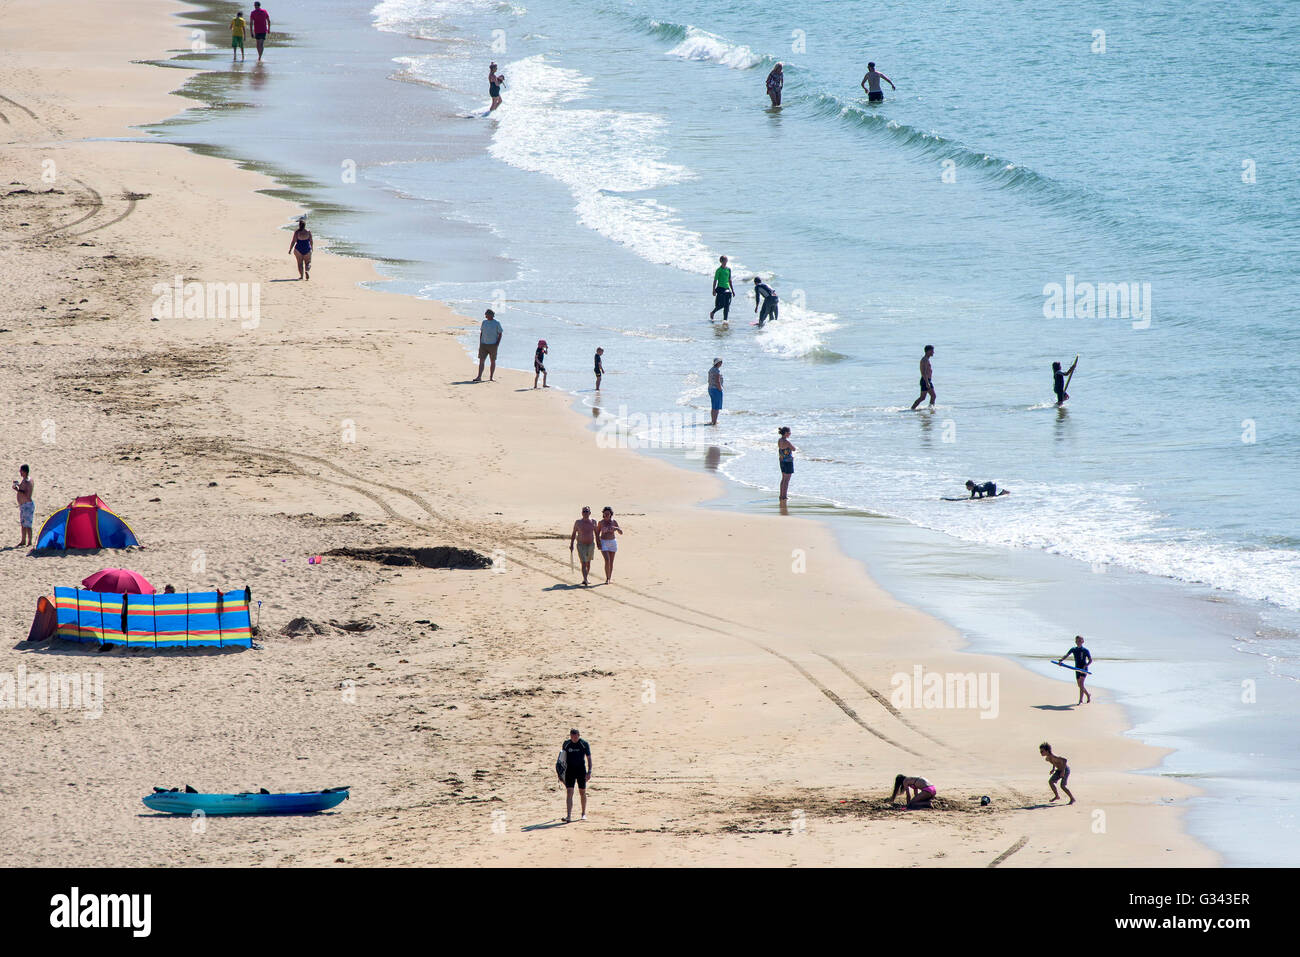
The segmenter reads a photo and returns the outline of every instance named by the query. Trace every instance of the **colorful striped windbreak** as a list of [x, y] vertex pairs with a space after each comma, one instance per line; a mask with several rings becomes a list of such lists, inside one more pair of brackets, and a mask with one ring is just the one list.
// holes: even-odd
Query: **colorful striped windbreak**
[[75, 641], [101, 644], [123, 644], [130, 648], [251, 647], [250, 591], [246, 589], [227, 592], [198, 592], [148, 595], [93, 592], [69, 587], [55, 587], [57, 637]]

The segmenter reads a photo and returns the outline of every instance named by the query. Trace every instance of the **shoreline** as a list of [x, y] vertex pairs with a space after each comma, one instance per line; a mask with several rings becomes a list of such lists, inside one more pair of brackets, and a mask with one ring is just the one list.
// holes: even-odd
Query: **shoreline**
[[[634, 617], [650, 613], [647, 610], [666, 603], [680, 609], [671, 613], [676, 619], [673, 624], [660, 624], [653, 627], [669, 628], [663, 639], [684, 627], [693, 633], [713, 632], [719, 644], [700, 660], [684, 665], [679, 659], [678, 668], [691, 675], [686, 683], [701, 691], [716, 687], [721, 678], [729, 692], [723, 699], [731, 701], [742, 713], [747, 711], [745, 690], [747, 683], [735, 675], [717, 672], [717, 661], [732, 660], [738, 670], [751, 678], [764, 677], [782, 686], [789, 697], [783, 717], [762, 732], [763, 740], [779, 754], [792, 746], [780, 729], [786, 720], [810, 721], [825, 734], [826, 740], [817, 745], [817, 782], [842, 782], [838, 787], [850, 786], [857, 776], [843, 762], [844, 742], [858, 740], [862, 728], [875, 736], [866, 742], [866, 750], [881, 760], [897, 762], [898, 757], [893, 750], [900, 743], [886, 740], [891, 735], [905, 737], [911, 733], [911, 724], [903, 723], [901, 729], [885, 733], [877, 725], [888, 720], [877, 712], [871, 712], [870, 696], [861, 694], [866, 685], [857, 688], [843, 685], [843, 676], [853, 676], [842, 667], [842, 663], [862, 658], [880, 658], [883, 653], [887, 663], [918, 657], [913, 630], [927, 635], [930, 646], [924, 658], [927, 668], [953, 661], [961, 672], [975, 666], [977, 659], [988, 659], [984, 654], [968, 659], [968, 652], [957, 652], [954, 658], [952, 648], [957, 637], [956, 632], [884, 595], [855, 563], [844, 557], [825, 530], [809, 528], [807, 523], [792, 523], [775, 529], [770, 521], [748, 518], [737, 522], [733, 517], [702, 514], [708, 510], [696, 503], [688, 507], [668, 505], [675, 500], [695, 503], [708, 501], [709, 493], [698, 477], [679, 475], [679, 469], [662, 465], [652, 465], [646, 457], [619, 455], [615, 461], [605, 451], [593, 455], [585, 423], [578, 429], [579, 422], [563, 404], [550, 403], [559, 411], [538, 413], [552, 420], [561, 439], [552, 441], [565, 446], [562, 456], [554, 456], [527, 435], [525, 426], [498, 432], [491, 441], [503, 443], [503, 449], [512, 442], [524, 447], [536, 459], [559, 465], [571, 455], [594, 463], [599, 455], [600, 467], [609, 471], [613, 487], [623, 490], [624, 497], [634, 502], [632, 509], [657, 505], [665, 517], [648, 518], [643, 522], [650, 530], [649, 537], [668, 549], [677, 536], [676, 521], [707, 527], [719, 535], [740, 536], [762, 555], [765, 549], [770, 562], [789, 561], [787, 545], [800, 542], [810, 554], [817, 555], [832, 566], [848, 565], [838, 589], [830, 590], [823, 584], [807, 585], [805, 582], [786, 580], [789, 576], [772, 578], [772, 590], [780, 596], [775, 602], [767, 596], [747, 596], [737, 613], [729, 610], [728, 616], [742, 619], [738, 630], [734, 624], [710, 624], [708, 619], [716, 617], [707, 601], [708, 589], [684, 589], [659, 582], [660, 591], [647, 594], [640, 583], [628, 589], [629, 597], [620, 599], [622, 606], [612, 624], [625, 615]], [[457, 338], [456, 329], [463, 327], [464, 321], [449, 313], [445, 307], [423, 300], [409, 299], [404, 305], [394, 303], [392, 293], [385, 297], [381, 291], [372, 299], [373, 290], [356, 286], [357, 281], [378, 284], [382, 279], [374, 277], [374, 264], [367, 260], [353, 260], [350, 266], [340, 257], [320, 254], [329, 268], [317, 271], [316, 283], [323, 275], [337, 271], [346, 275], [342, 289], [333, 283], [329, 284], [334, 299], [349, 303], [344, 310], [358, 309], [364, 315], [368, 304], [380, 309], [380, 298], [388, 309], [399, 314], [397, 328], [391, 332], [383, 327], [373, 327], [359, 339], [344, 333], [337, 341], [345, 343], [377, 338], [370, 348], [385, 349], [384, 339], [404, 337], [406, 342], [424, 345], [432, 353], [436, 340], [420, 343], [421, 333], [429, 322], [426, 315], [431, 310], [438, 315], [433, 336]], [[399, 489], [406, 501], [395, 502], [385, 498], [384, 513], [388, 520], [382, 524], [405, 523], [409, 526], [430, 525], [435, 528], [451, 529], [472, 541], [475, 535], [485, 535], [496, 540], [503, 554], [519, 547], [515, 536], [524, 531], [521, 524], [536, 516], [536, 508], [520, 508], [503, 500], [502, 507], [511, 507], [511, 516], [496, 523], [505, 534], [480, 532], [445, 517], [456, 512], [439, 502], [423, 520], [411, 509], [425, 493]], [[1150, 834], [1149, 828], [1179, 848], [1175, 853], [1180, 862], [1203, 863], [1214, 858], [1184, 834], [1178, 822], [1183, 816], [1183, 809], [1172, 810], [1153, 803], [1144, 806], [1140, 797], [1134, 806], [1116, 810], [1114, 817], [1128, 817], [1125, 829], [1129, 834]], [[737, 862], [744, 859], [747, 863], [785, 863], [785, 855], [773, 849], [740, 851], [738, 846], [744, 837], [738, 837], [730, 843], [725, 831], [699, 839], [708, 847], [675, 848], [677, 844], [691, 845], [689, 836], [670, 838], [670, 847], [650, 850], [650, 860], [666, 862], [674, 857], [681, 863]], [[801, 846], [796, 856], [802, 863], [853, 863], [853, 853], [867, 853], [874, 840], [882, 834], [892, 833], [883, 821], [873, 821], [864, 833], [848, 833], [843, 822], [816, 819], [818, 827], [825, 827], [836, 840], [827, 846], [815, 845], [815, 851]], [[806, 603], [811, 598], [835, 606], [831, 613], [819, 616], [820, 628], [830, 640], [813, 648], [805, 637], [790, 639], [758, 624], [774, 611], [786, 606], [782, 602]], [[1149, 766], [1158, 761], [1157, 750], [1121, 741], [1108, 741], [1119, 733], [1120, 725], [1109, 703], [1096, 711], [1102, 713], [1098, 723], [1106, 726], [1106, 734], [1099, 740], [1095, 729], [1090, 732], [1090, 749], [1104, 756], [1105, 765], [1114, 771], [1137, 763]], [[398, 583], [390, 578], [374, 584], [377, 604], [380, 594], [388, 597], [382, 600], [415, 608], [427, 600], [430, 593], [440, 593], [449, 601], [466, 602], [465, 595], [457, 593], [454, 582], [423, 582], [413, 587], [408, 582]], [[788, 787], [793, 783], [755, 761], [757, 752], [736, 766], [733, 761], [718, 761], [704, 765], [705, 771], [722, 779], [728, 788], [756, 774], [770, 784], [782, 784]], [[242, 171], [230, 175], [231, 187], [223, 198], [232, 207], [258, 207], [257, 217], [266, 221], [276, 216], [285, 221], [284, 200], [259, 197], [241, 202], [237, 193], [243, 186], [264, 178]], [[704, 728], [702, 721], [708, 723], [708, 710], [717, 708], [716, 702], [701, 709], [688, 701], [679, 705], [672, 719], [642, 719], [656, 729], [654, 733], [674, 733], [674, 729], [684, 727]], [[1152, 862], [1152, 859], [1128, 858], [1124, 852], [1088, 846], [1087, 842], [1067, 835], [1066, 843], [1075, 853], [1075, 861], [1137, 864]], [[1025, 819], [1028, 811], [1007, 811], [1009, 817], [1015, 818], [1014, 826], [1029, 831], [1030, 843], [1039, 853], [1048, 855], [1046, 860], [1037, 858], [1038, 863], [1065, 863], [1039, 844], [1057, 831], [1047, 821]], [[737, 561], [736, 555], [714, 550], [696, 571], [715, 570], [727, 581], [745, 583], [750, 560]], [[974, 745], [979, 741], [980, 726], [965, 727], [958, 714], [935, 715], [935, 722], [925, 724], [926, 732], [938, 733], [942, 729], [945, 737]], [[390, 459], [396, 450], [399, 457], [410, 457], [410, 452], [404, 453], [403, 430], [382, 424], [378, 426], [379, 439], [366, 442], [360, 453], [379, 455], [381, 448]], [[858, 637], [857, 614], [869, 606], [875, 616], [892, 624], [885, 626], [881, 648], [863, 648]], [[307, 481], [320, 477], [338, 487], [350, 482], [348, 495], [355, 497], [368, 485], [349, 477], [348, 472], [366, 471], [366, 463], [346, 466], [331, 464], [321, 467], [334, 476], [305, 476]], [[553, 564], [563, 560], [533, 547], [513, 559], [522, 569], [519, 575], [554, 575], [545, 561]], [[1008, 696], [1012, 703], [1023, 705], [1037, 693], [1035, 678], [1013, 664], [1010, 675], [1002, 675], [1013, 686]], [[897, 850], [904, 856], [954, 840], [951, 830], [945, 824], [935, 828], [932, 835], [911, 836], [915, 844]], [[307, 439], [305, 450], [303, 447], [276, 453], [288, 461], [298, 461], [299, 467], [308, 471], [318, 441], [307, 439], [307, 432], [299, 431], [298, 441]], [[1105, 771], [1096, 776], [1099, 784], [1103, 780], [1112, 781], [1118, 790], [1133, 795], [1155, 793], [1149, 786], [1125, 781], [1126, 775]], [[499, 862], [528, 863], [547, 860], [553, 849], [537, 851], [520, 847], [505, 853]], [[446, 369], [465, 367], [463, 348], [456, 340], [443, 350], [434, 363]], [[682, 561], [645, 558], [650, 577], [661, 576], [665, 579], [678, 572]], [[392, 841], [396, 837], [370, 834], [361, 841], [363, 856], [378, 850], [393, 850]], [[639, 657], [649, 651], [649, 647], [622, 649], [610, 648], [601, 653], [614, 659], [622, 655], [627, 667], [636, 668]], [[530, 492], [531, 504], [565, 492], [565, 483], [551, 478], [539, 480], [545, 493]], [[832, 652], [841, 664], [838, 675], [827, 676], [821, 670], [825, 667], [811, 662], [814, 656]], [[621, 847], [622, 856], [606, 857], [606, 862], [645, 863], [644, 851], [634, 850], [628, 843]], [[272, 507], [295, 501], [299, 505], [307, 498], [301, 490], [273, 489], [278, 495], [271, 503]], [[1021, 780], [1027, 775], [1017, 772], [993, 777], [1005, 782], [1009, 795], [1016, 795]], [[996, 854], [986, 838], [999, 836], [997, 832], [972, 839], [976, 845], [989, 845], [970, 849], [974, 854], [991, 852], [989, 860]], [[509, 494], [510, 485], [476, 473], [475, 479], [484, 478], [484, 484], [499, 493]], [[630, 743], [623, 747], [630, 751], [649, 750], [636, 756], [643, 760], [653, 757], [655, 744], [633, 746]], [[755, 647], [776, 655], [776, 663], [760, 663], [752, 659]], [[735, 725], [719, 736], [714, 734], [718, 746], [726, 748], [739, 728]], [[962, 762], [950, 756], [935, 761], [940, 767], [950, 767], [950, 778]], [[1185, 797], [1195, 792], [1183, 786], [1161, 788], [1160, 791]], [[474, 462], [474, 449], [461, 449], [453, 454], [459, 461]], [[196, 170], [209, 168], [208, 164], [180, 160], [173, 165]], [[421, 442], [426, 445], [435, 438], [427, 429], [429, 423], [419, 423]], [[809, 678], [814, 690], [809, 691], [787, 667], [793, 664], [796, 671]], [[267, 328], [284, 334], [289, 328], [277, 316]], [[788, 808], [780, 804], [762, 811], [769, 818], [775, 813], [779, 819]], [[348, 389], [331, 386], [330, 392], [343, 392], [342, 403], [355, 402], [355, 395], [348, 395]], [[371, 474], [368, 487], [372, 490], [387, 488], [383, 480]], [[679, 645], [673, 656], [683, 656], [682, 660], [690, 660], [690, 645]], [[919, 739], [908, 738], [905, 749], [916, 753], [920, 749]], [[562, 522], [561, 513], [544, 505], [541, 511], [549, 519], [553, 514]], [[546, 629], [532, 635], [533, 641], [547, 644]], [[466, 627], [472, 627], [473, 614], [452, 613], [463, 618]], [[527, 375], [508, 372], [502, 378], [522, 380]], [[825, 703], [838, 697], [842, 706], [837, 711]], [[497, 594], [493, 600], [510, 604], [509, 595]], [[674, 622], [662, 610], [653, 613], [665, 622]], [[273, 309], [292, 308], [283, 300], [272, 304]], [[950, 863], [968, 864], [976, 860], [972, 855], [963, 860], [951, 860]], [[298, 847], [310, 847], [310, 838], [302, 838]], [[876, 720], [864, 721], [863, 714], [877, 714]], [[771, 548], [772, 538], [779, 540], [783, 548]], [[500, 403], [492, 403], [492, 409], [511, 408]], [[845, 718], [858, 719], [845, 729]], [[610, 853], [588, 845], [593, 853]], [[605, 796], [597, 797], [595, 807], [598, 809]], [[646, 845], [638, 838], [632, 840], [643, 849]], [[139, 144], [146, 149], [164, 144]], [[1152, 843], [1135, 840], [1134, 847]], [[627, 690], [616, 692], [615, 697], [628, 695]], [[776, 833], [784, 837], [789, 825]], [[198, 157], [198, 153], [185, 150], [186, 155]], [[355, 279], [369, 272], [372, 278]], [[914, 832], [917, 828], [909, 823], [907, 831]], [[973, 843], [971, 838], [963, 838], [960, 843]], [[624, 562], [642, 560], [626, 556]], [[999, 828], [1011, 826], [1007, 822], [999, 822]], [[601, 691], [593, 694], [598, 701], [602, 697]], [[977, 754], [981, 749], [977, 745], [970, 749]], [[458, 538], [453, 544], [462, 544], [466, 539]], [[613, 848], [619, 843], [611, 839], [609, 846]], [[810, 714], [804, 710], [809, 707], [817, 710]], [[490, 658], [500, 657], [500, 648]], [[664, 599], [660, 596], [670, 594], [673, 600]], [[191, 188], [199, 188], [199, 184], [191, 181]], [[292, 663], [284, 663], [292, 674]], [[375, 369], [384, 375], [382, 364]], [[402, 404], [393, 405], [392, 410], [401, 408]], [[754, 842], [769, 845], [770, 840]], [[868, 602], [857, 591], [869, 596]], [[693, 565], [688, 556], [684, 564]], [[335, 328], [335, 337], [343, 331]], [[484, 662], [476, 663], [480, 671]], [[1005, 762], [1007, 753], [999, 755]], [[518, 671], [519, 678], [527, 672]]]

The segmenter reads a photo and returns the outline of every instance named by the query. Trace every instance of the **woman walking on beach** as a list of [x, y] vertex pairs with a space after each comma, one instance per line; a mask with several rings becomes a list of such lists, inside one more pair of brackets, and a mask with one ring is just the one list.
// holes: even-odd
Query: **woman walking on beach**
[[899, 773], [895, 778], [893, 791], [890, 798], [891, 804], [901, 792], [906, 796], [906, 805], [907, 809], [931, 808], [933, 799], [937, 796], [937, 789], [923, 777], [909, 777]]
[[290, 252], [296, 257], [300, 280], [310, 279], [310, 268], [313, 245], [312, 234], [306, 227], [305, 218], [300, 218], [297, 228], [292, 235]]
[[798, 449], [788, 440], [791, 433], [790, 427], [781, 427], [778, 431], [779, 436], [778, 445], [778, 453], [780, 470], [782, 474], [779, 500], [783, 502], [787, 500], [788, 487], [794, 471], [793, 453]]
[[603, 557], [607, 584], [611, 580], [614, 561], [618, 543], [615, 535], [621, 535], [623, 531], [614, 518], [612, 508], [607, 506], [602, 509], [602, 518], [598, 525], [598, 543]]

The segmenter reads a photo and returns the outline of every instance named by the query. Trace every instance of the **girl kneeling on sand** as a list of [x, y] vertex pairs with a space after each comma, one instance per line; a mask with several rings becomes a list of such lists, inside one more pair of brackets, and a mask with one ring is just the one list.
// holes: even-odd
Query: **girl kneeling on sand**
[[923, 777], [908, 777], [899, 773], [894, 780], [894, 788], [890, 798], [891, 804], [902, 791], [905, 795], [907, 809], [929, 808], [937, 793], [935, 786], [931, 784]]

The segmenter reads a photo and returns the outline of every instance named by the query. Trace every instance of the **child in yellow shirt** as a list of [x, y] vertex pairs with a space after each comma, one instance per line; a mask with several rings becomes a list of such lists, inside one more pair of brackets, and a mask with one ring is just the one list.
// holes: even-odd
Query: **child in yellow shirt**
[[231, 22], [231, 28], [232, 38], [231, 42], [232, 52], [232, 63], [235, 59], [235, 52], [238, 51], [241, 62], [244, 57], [244, 40], [246, 33], [246, 22], [242, 16], [242, 11], [237, 11], [236, 17]]

